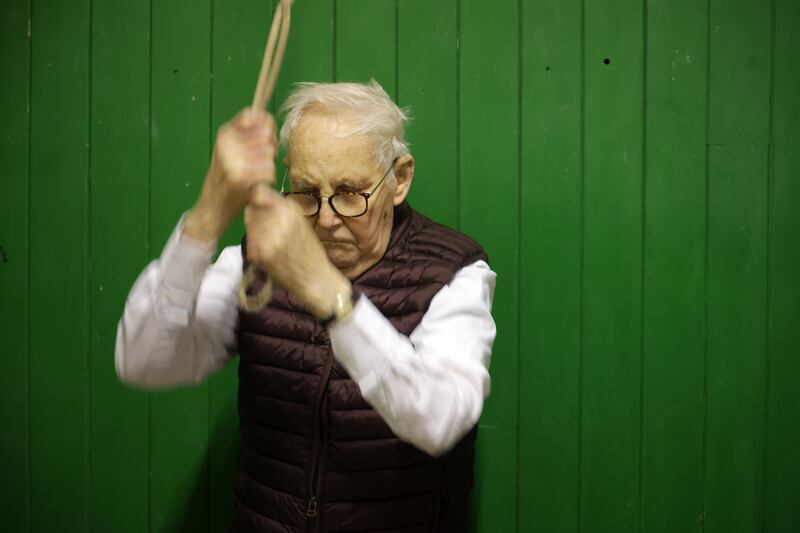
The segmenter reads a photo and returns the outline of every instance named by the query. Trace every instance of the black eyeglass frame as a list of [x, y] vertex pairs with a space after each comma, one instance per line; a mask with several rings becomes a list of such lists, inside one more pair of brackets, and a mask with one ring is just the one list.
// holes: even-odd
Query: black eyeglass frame
[[[310, 217], [317, 216], [320, 212], [323, 198], [326, 198], [328, 204], [333, 212], [342, 217], [353, 218], [361, 217], [368, 211], [369, 205], [369, 200], [375, 193], [385, 180], [389, 173], [393, 170], [396, 163], [399, 158], [395, 158], [386, 172], [383, 176], [369, 192], [348, 191], [338, 192], [326, 197], [317, 193], [309, 192], [284, 192], [285, 181], [288, 174], [289, 168], [287, 165], [281, 186], [281, 194], [285, 197], [292, 195], [304, 195], [312, 197], [317, 200], [317, 210], [312, 214], [304, 215]], [[358, 195], [363, 197], [365, 201], [364, 207], [364, 211], [357, 215], [345, 215], [339, 212], [335, 207], [333, 203], [333, 198], [337, 196], [343, 196], [345, 195]]]

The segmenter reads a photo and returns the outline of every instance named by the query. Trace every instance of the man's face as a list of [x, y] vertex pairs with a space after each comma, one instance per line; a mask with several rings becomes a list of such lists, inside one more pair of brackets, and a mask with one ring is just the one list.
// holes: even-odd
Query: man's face
[[359, 217], [342, 217], [332, 210], [326, 198], [336, 192], [347, 191], [370, 192], [389, 168], [378, 168], [373, 157], [375, 149], [369, 139], [361, 135], [346, 135], [355, 128], [355, 122], [345, 117], [309, 111], [303, 117], [293, 133], [289, 143], [288, 161], [291, 190], [295, 192], [317, 192], [324, 197], [319, 213], [309, 219], [330, 260], [346, 277], [353, 279], [377, 262], [385, 252], [392, 228], [393, 206], [400, 203], [405, 196], [397, 197], [394, 184], [389, 176], [370, 198], [367, 212]]

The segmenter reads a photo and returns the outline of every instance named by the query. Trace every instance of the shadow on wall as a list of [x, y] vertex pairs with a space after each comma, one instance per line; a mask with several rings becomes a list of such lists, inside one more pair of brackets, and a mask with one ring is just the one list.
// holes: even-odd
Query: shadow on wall
[[210, 391], [212, 395], [216, 392], [215, 410], [210, 417], [210, 427], [206, 451], [204, 458], [205, 464], [198, 464], [195, 470], [196, 474], [190, 490], [186, 496], [176, 503], [171, 521], [165, 525], [165, 532], [199, 533], [204, 532], [215, 533], [228, 531], [232, 518], [235, 499], [235, 471], [239, 456], [240, 438], [235, 387], [223, 386], [221, 394], [213, 385], [217, 382], [227, 378], [223, 376], [216, 376], [211, 380]]

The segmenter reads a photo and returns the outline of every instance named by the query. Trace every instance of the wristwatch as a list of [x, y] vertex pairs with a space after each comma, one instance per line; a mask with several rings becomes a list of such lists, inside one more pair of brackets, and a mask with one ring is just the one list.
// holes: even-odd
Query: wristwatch
[[333, 310], [331, 314], [319, 320], [322, 326], [327, 327], [331, 326], [334, 322], [338, 322], [346, 317], [351, 313], [353, 308], [356, 304], [361, 295], [359, 291], [352, 289], [349, 296], [345, 293], [337, 293]]

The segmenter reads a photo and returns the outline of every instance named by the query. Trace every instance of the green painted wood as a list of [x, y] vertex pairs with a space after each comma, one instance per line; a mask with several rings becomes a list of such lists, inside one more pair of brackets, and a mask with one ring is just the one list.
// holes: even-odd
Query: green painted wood
[[[516, 461], [517, 429], [494, 426], [479, 427], [475, 473], [475, 485], [472, 496], [470, 532], [517, 532], [517, 518], [516, 507], [517, 493], [516, 488], [517, 466]], [[519, 531], [526, 531], [524, 526]]]
[[[473, 510], [475, 531], [785, 532], [799, 529], [800, 488], [797, 338], [798, 304], [797, 132], [796, 6], [777, 0], [773, 19], [768, 3], [740, 0], [649, 2], [645, 18], [641, 5], [505, 0], [487, 5], [473, 0], [303, 0], [296, 3], [289, 51], [275, 100], [279, 104], [295, 80], [377, 79], [417, 116], [408, 132], [419, 167], [411, 202], [436, 219], [461, 228], [483, 242], [499, 275], [495, 312], [499, 334], [492, 367], [493, 389], [481, 426]], [[274, 2], [97, 2], [68, 5], [33, 1], [32, 54], [28, 63], [27, 2], [14, 1], [0, 15], [3, 71], [12, 73], [0, 89], [0, 157], [8, 175], [0, 187], [0, 245], [9, 261], [0, 263], [0, 322], [9, 356], [0, 364], [3, 476], [0, 493], [13, 530], [218, 531], [228, 527], [237, 443], [235, 363], [204, 385], [150, 396], [127, 389], [115, 381], [111, 354], [116, 323], [129, 286], [199, 193], [215, 129], [250, 100]], [[32, 91], [30, 181], [28, 182], [28, 87]], [[239, 242], [241, 221], [222, 239], [222, 245]], [[28, 304], [30, 308], [30, 362], [27, 351]]]
[[641, 335], [642, 215], [643, 16], [641, 4], [615, 1], [585, 4], [585, 39], [584, 58], [585, 80], [585, 157], [582, 375], [581, 492], [580, 530], [585, 533], [613, 531], [622, 533], [638, 531], [640, 500]]
[[718, 145], [749, 144], [766, 145], [769, 141], [768, 119], [770, 111], [769, 105], [770, 59], [769, 51], [770, 27], [770, 3], [756, 0], [709, 0], [710, 33], [709, 40], [709, 79], [710, 83], [709, 106], [709, 143]]
[[[276, 85], [275, 97], [276, 101], [275, 109], [279, 110], [291, 90], [300, 82], [330, 82], [334, 80], [334, 27], [335, 13], [334, 0], [307, 0], [293, 4], [292, 13], [293, 24], [289, 36], [286, 54], [279, 79]], [[279, 181], [284, 176], [283, 158], [287, 155], [282, 151], [278, 159], [277, 174]], [[279, 126], [282, 122], [282, 116], [278, 114]], [[276, 187], [280, 187], [280, 183], [276, 183]]]
[[[486, 3], [470, 0], [460, 2], [459, 23], [459, 162], [460, 176], [459, 219], [461, 229], [481, 242], [487, 251], [491, 265], [498, 275], [493, 310], [498, 332], [491, 363], [492, 389], [481, 419], [483, 425], [494, 427], [501, 433], [516, 435], [517, 417], [518, 349], [517, 345], [519, 297], [518, 288], [519, 266], [518, 262], [519, 214], [517, 193], [519, 186], [519, 61], [518, 4], [513, 0], [498, 1], [492, 4], [492, 17], [487, 17]], [[509, 443], [503, 458], [504, 468], [489, 469], [482, 458], [477, 465], [483, 471], [481, 490], [476, 491], [475, 508], [478, 530], [495, 521], [499, 531], [514, 531], [518, 515], [516, 479], [504, 473], [517, 471], [516, 455], [508, 453], [517, 446]], [[492, 441], [481, 437], [480, 454], [491, 453]]]
[[415, 176], [409, 201], [414, 208], [441, 223], [457, 228], [458, 221], [458, 79], [457, 4], [455, 0], [432, 2], [425, 0], [409, 0], [398, 3], [398, 104], [410, 109], [412, 121], [407, 129], [411, 152], [415, 159]]
[[88, 116], [89, 88], [89, 2], [64, 3], [53, 0], [43, 0], [32, 3], [30, 225], [30, 501], [31, 531], [80, 530], [85, 528], [89, 501], [87, 497], [88, 406], [88, 302], [87, 298], [88, 246], [87, 210], [89, 129]]
[[[152, 32], [151, 171], [150, 175], [151, 219], [151, 251], [158, 255], [182, 212], [190, 208], [198, 196], [210, 157], [210, 61], [211, 14], [209, 2], [174, 1], [153, 3]], [[155, 531], [182, 531], [205, 532], [208, 527], [208, 472], [207, 457], [209, 414], [208, 384], [151, 394], [150, 447], [151, 459], [150, 506], [150, 530]]]
[[[255, 88], [273, 12], [272, 3], [255, 0], [237, 0], [223, 4], [213, 3], [213, 9], [211, 115], [211, 132], [214, 137], [219, 127], [251, 103]], [[235, 361], [209, 379], [209, 430], [208, 453], [209, 466], [208, 531], [226, 531], [230, 525], [234, 502], [234, 480], [240, 442], [237, 412], [237, 365]], [[244, 230], [241, 216], [221, 238], [219, 248], [240, 243]]]
[[800, 71], [797, 67], [796, 52], [800, 43], [796, 29], [800, 19], [800, 4], [791, 1], [777, 0], [774, 21], [774, 95], [772, 116], [773, 126], [772, 141], [773, 145], [770, 202], [770, 221], [768, 246], [769, 282], [767, 357], [767, 413], [766, 442], [764, 532], [800, 531], [800, 457], [800, 429], [797, 423], [800, 418], [800, 361], [797, 356], [800, 343], [800, 280], [800, 251], [795, 244], [800, 233], [800, 212], [797, 208], [800, 191], [798, 176], [800, 157], [797, 148], [797, 140], [800, 135]]
[[[257, 0], [236, 0], [223, 5], [213, 4], [212, 45], [211, 132], [212, 144], [219, 128], [226, 122], [230, 120], [240, 111], [251, 104], [262, 62], [264, 47], [270, 27], [273, 14], [272, 2], [265, 2]], [[240, 216], [219, 241], [219, 248], [240, 243], [244, 230], [242, 218]], [[295, 9], [292, 14], [296, 18]]]
[[647, 65], [646, 158], [643, 314], [642, 459], [641, 532], [666, 533], [697, 531], [701, 520], [702, 507], [705, 347], [705, 175], [707, 43], [707, 6], [691, 0], [650, 3], [647, 15]]
[[766, 279], [766, 218], [767, 148], [748, 146], [711, 147], [709, 154], [709, 198], [708, 247], [709, 275], [708, 298], [708, 369], [705, 532], [758, 532], [762, 520], [764, 399], [765, 304]]
[[711, 1], [710, 8], [709, 91], [708, 218], [708, 352], [705, 496], [705, 531], [709, 533], [751, 532], [760, 530], [763, 509], [764, 415], [767, 205], [770, 66], [770, 14], [760, 2], [738, 1]]
[[390, 96], [394, 97], [396, 92], [396, 0], [371, 0], [367, 2], [360, 0], [335, 0], [335, 31], [336, 46], [335, 55], [335, 80], [340, 82], [355, 81], [365, 82], [371, 79], [377, 80]]
[[23, 532], [29, 530], [29, 504], [28, 379], [29, 352], [28, 348], [29, 306], [28, 290], [29, 224], [29, 181], [28, 138], [29, 132], [30, 48], [29, 29], [30, 0], [16, 0], [6, 4], [0, 18], [0, 47], [4, 52], [0, 57], [0, 71], [6, 74], [0, 90], [0, 159], [3, 163], [5, 175], [0, 182], [0, 296], [0, 335], [4, 340], [3, 355], [0, 359], [0, 425], [7, 437], [0, 441], [0, 469], [3, 473], [3, 480], [0, 484], [0, 514], [11, 519], [6, 525], [10, 530]]
[[459, 213], [461, 230], [475, 238], [486, 248], [492, 268], [498, 273], [493, 312], [499, 330], [491, 364], [492, 388], [482, 419], [482, 423], [510, 428], [517, 425], [517, 382], [518, 360], [517, 339], [518, 285], [518, 256], [519, 214], [517, 193], [519, 185], [519, 98], [518, 83], [519, 65], [517, 19], [517, 3], [512, 0], [502, 0], [492, 7], [493, 16], [486, 18], [484, 2], [470, 0], [461, 2], [460, 21], [460, 108], [460, 149], [460, 198]]
[[126, 388], [116, 376], [114, 362], [116, 328], [128, 291], [148, 259], [149, 251], [148, 231], [149, 199], [148, 181], [149, 151], [150, 2], [145, 0], [121, 3], [105, 0], [95, 0], [92, 5], [91, 164], [91, 267], [89, 290], [91, 306], [91, 381], [90, 468], [91, 528], [98, 531], [136, 532], [148, 530], [148, 410], [146, 393]]
[[334, 80], [334, 66], [334, 0], [302, 0], [294, 3], [292, 9], [292, 25], [287, 46], [286, 54], [276, 89], [278, 104], [282, 104], [289, 91], [297, 82], [306, 81], [329, 82]]
[[522, 178], [520, 184], [521, 247], [520, 308], [519, 499], [520, 531], [545, 531], [577, 533], [579, 493], [579, 423], [581, 259], [581, 194], [582, 188], [581, 145], [581, 2], [552, 0], [547, 2], [529, 1], [522, 3]]

